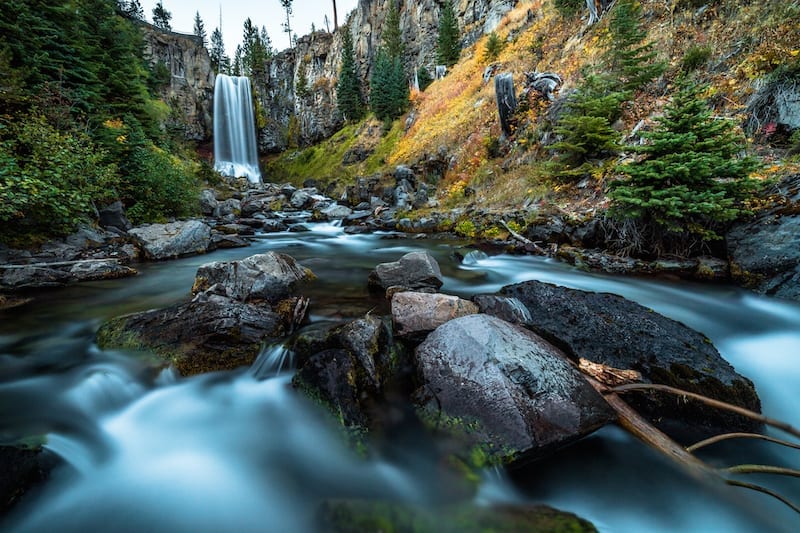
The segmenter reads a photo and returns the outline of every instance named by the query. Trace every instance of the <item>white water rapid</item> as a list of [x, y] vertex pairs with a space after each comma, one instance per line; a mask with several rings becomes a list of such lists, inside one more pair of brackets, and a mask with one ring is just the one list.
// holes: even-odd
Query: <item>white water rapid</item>
[[220, 74], [216, 77], [214, 97], [214, 168], [223, 175], [237, 177], [246, 177], [253, 184], [261, 181], [256, 145], [255, 124], [249, 78], [245, 77], [237, 77]]

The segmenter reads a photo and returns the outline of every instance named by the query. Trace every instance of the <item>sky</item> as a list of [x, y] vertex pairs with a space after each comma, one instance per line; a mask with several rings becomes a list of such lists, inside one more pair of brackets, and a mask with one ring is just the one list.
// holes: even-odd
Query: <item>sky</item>
[[[219, 25], [221, 6], [222, 12], [222, 33], [228, 55], [233, 58], [236, 47], [241, 41], [244, 20], [249, 17], [257, 27], [265, 26], [275, 49], [279, 51], [289, 47], [289, 37], [283, 30], [282, 24], [287, 18], [279, 0], [162, 0], [163, 7], [172, 14], [171, 25], [174, 32], [193, 34], [195, 12], [199, 12], [209, 39], [212, 33]], [[330, 21], [330, 27], [333, 31], [333, 0], [294, 0], [292, 6], [292, 15], [290, 21], [292, 32], [300, 36], [310, 33], [312, 24], [318, 29], [325, 29], [324, 19], [326, 15]], [[355, 8], [358, 0], [336, 0], [339, 25], [344, 23], [347, 15]], [[147, 21], [152, 23], [152, 11], [158, 0], [140, 0]]]

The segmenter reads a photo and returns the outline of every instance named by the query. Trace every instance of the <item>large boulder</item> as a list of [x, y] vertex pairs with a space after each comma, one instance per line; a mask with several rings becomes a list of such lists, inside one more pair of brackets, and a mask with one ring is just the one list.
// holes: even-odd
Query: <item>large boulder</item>
[[206, 224], [197, 220], [171, 222], [166, 224], [152, 224], [131, 229], [129, 233], [135, 240], [142, 250], [146, 258], [154, 260], [168, 259], [188, 255], [205, 253], [208, 249], [211, 241], [211, 228]]
[[124, 232], [130, 230], [133, 226], [126, 215], [122, 202], [118, 201], [99, 210], [99, 225], [104, 228], [115, 228]]
[[783, 203], [777, 207], [760, 213], [753, 219], [736, 225], [727, 235], [727, 243], [732, 275], [743, 284], [760, 292], [787, 299], [800, 300], [800, 173], [783, 180], [779, 187], [784, 193]]
[[201, 193], [199, 198], [200, 210], [204, 215], [209, 216], [214, 215], [216, 209], [218, 208], [219, 204], [218, 200], [216, 198], [214, 191], [210, 189], [204, 189]]
[[177, 304], [165, 309], [155, 310], [114, 318], [101, 326], [97, 334], [97, 343], [102, 348], [117, 348], [150, 351], [173, 364], [182, 375], [189, 375], [204, 372], [229, 369], [253, 363], [264, 344], [279, 340], [292, 331], [305, 316], [307, 300], [293, 294], [297, 282], [312, 277], [311, 272], [298, 266], [291, 256], [271, 252], [250, 257], [241, 261], [205, 264], [199, 268], [192, 291], [195, 296], [191, 302]]
[[210, 371], [226, 370], [253, 363], [257, 356], [263, 343], [278, 340], [287, 333], [286, 325], [281, 316], [266, 306], [250, 305], [217, 295], [204, 301], [199, 299], [189, 303], [115, 318], [103, 324], [97, 332], [97, 344], [102, 348], [111, 348], [151, 351], [174, 366], [182, 376], [191, 375]]
[[395, 331], [400, 336], [420, 335], [432, 331], [449, 320], [478, 312], [478, 306], [471, 302], [452, 295], [411, 292], [399, 292], [392, 295], [391, 310]]
[[478, 314], [452, 320], [439, 327], [417, 347], [416, 355], [423, 385], [416, 394], [423, 410], [423, 418], [439, 427], [458, 426], [466, 435], [469, 443], [480, 447], [495, 460], [523, 462], [551, 451], [590, 433], [614, 419], [614, 413], [603, 399], [568, 361], [562, 352], [534, 333], [491, 316]]
[[369, 275], [368, 284], [371, 290], [384, 290], [390, 287], [400, 287], [408, 289], [437, 289], [443, 285], [443, 278], [438, 263], [428, 252], [411, 252], [401, 257], [398, 261], [379, 264]]
[[[504, 287], [500, 292], [505, 296], [515, 298], [527, 308], [531, 317], [528, 327], [562, 349], [574, 360], [581, 358], [615, 368], [636, 370], [641, 373], [644, 381], [668, 385], [707, 396], [760, 412], [760, 401], [750, 380], [738, 374], [730, 364], [722, 358], [709, 339], [691, 328], [617, 295], [581, 291], [535, 281], [529, 281]], [[758, 425], [748, 419], [709, 407], [694, 401], [677, 401], [674, 396], [658, 393], [644, 394], [626, 394], [626, 400], [658, 426], [667, 430], [690, 430], [694, 433], [707, 433], [722, 430], [754, 430]]]
[[41, 447], [37, 448], [18, 447], [11, 445], [0, 445], [0, 518], [21, 500], [25, 493], [47, 480], [53, 468], [61, 463], [60, 458], [52, 452]]
[[260, 301], [274, 303], [291, 295], [301, 282], [311, 279], [311, 271], [301, 266], [289, 255], [271, 251], [263, 254], [254, 255], [239, 261], [215, 262], [202, 265], [198, 269], [192, 293], [196, 294], [218, 284], [224, 287], [227, 296], [241, 302]]

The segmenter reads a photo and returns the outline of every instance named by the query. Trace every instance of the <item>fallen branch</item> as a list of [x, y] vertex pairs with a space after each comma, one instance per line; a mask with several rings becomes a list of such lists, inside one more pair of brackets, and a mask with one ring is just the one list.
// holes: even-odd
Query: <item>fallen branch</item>
[[117, 258], [106, 258], [102, 259], [91, 259], [68, 261], [21, 264], [0, 265], [0, 269], [9, 269], [38, 268], [44, 268], [60, 266], [69, 266], [77, 264], [104, 262], [118, 262], [121, 260]]
[[800, 477], [800, 470], [773, 466], [769, 465], [743, 464], [721, 469], [721, 470], [729, 473], [740, 474], [745, 474], [760, 473], [782, 475], [794, 477]]
[[640, 383], [638, 384], [629, 384], [616, 387], [610, 390], [617, 393], [639, 390], [654, 390], [666, 392], [679, 396], [691, 398], [712, 407], [723, 409], [777, 428], [800, 438], [800, 431], [789, 424], [778, 420], [772, 419], [761, 414], [741, 407], [717, 400], [712, 399], [704, 396], [665, 385]]
[[512, 237], [527, 245], [532, 246], [537, 252], [545, 253], [545, 250], [538, 245], [534, 242], [528, 239], [512, 229], [508, 225], [504, 220], [499, 221], [502, 225], [509, 233]]
[[726, 440], [738, 438], [746, 438], [763, 440], [779, 444], [791, 448], [800, 449], [800, 445], [790, 442], [772, 437], [756, 433], [745, 433], [738, 432], [734, 433], [728, 433], [715, 436], [698, 442], [686, 448], [687, 451], [692, 452], [707, 446]]

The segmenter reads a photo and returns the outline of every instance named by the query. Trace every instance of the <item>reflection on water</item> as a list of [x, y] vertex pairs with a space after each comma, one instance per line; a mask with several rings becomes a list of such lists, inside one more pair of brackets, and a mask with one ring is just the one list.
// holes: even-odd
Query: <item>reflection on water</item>
[[[303, 291], [310, 297], [313, 321], [358, 317], [369, 311], [386, 312], [386, 300], [367, 293], [366, 276], [377, 263], [396, 260], [409, 251], [428, 250], [439, 262], [446, 281], [441, 291], [465, 296], [498, 290], [503, 285], [534, 279], [581, 289], [618, 293], [704, 332], [739, 371], [756, 382], [766, 413], [800, 426], [796, 397], [800, 386], [800, 305], [763, 298], [729, 287], [623, 278], [586, 273], [548, 259], [523, 256], [486, 256], [457, 241], [404, 239], [394, 235], [347, 236], [335, 225], [319, 225], [310, 233], [279, 233], [256, 239], [250, 248], [220, 251], [207, 256], [143, 265], [138, 278], [88, 283], [41, 294], [28, 306], [0, 313], [0, 439], [9, 442], [24, 436], [48, 434], [48, 446], [68, 461], [69, 467], [59, 469], [43, 490], [20, 506], [8, 525], [19, 531], [150, 530], [189, 531], [234, 530], [309, 531], [312, 512], [321, 499], [333, 497], [382, 497], [420, 503], [435, 501], [449, 491], [424, 443], [415, 441], [389, 459], [355, 457], [322, 411], [291, 390], [284, 370], [292, 355], [279, 346], [266, 348], [252, 369], [181, 379], [169, 371], [155, 372], [146, 355], [99, 351], [91, 342], [98, 323], [111, 316], [169, 305], [187, 297], [197, 266], [210, 261], [231, 260], [270, 250], [287, 252], [319, 277]], [[792, 531], [800, 524], [794, 514], [766, 497], [723, 486], [713, 487], [691, 480], [618, 429], [606, 428], [572, 447], [510, 480], [489, 471], [475, 501], [543, 502], [581, 514], [606, 531]], [[736, 460], [800, 467], [800, 454], [758, 442], [708, 449], [703, 458], [722, 467]], [[766, 480], [787, 496], [800, 500], [800, 486], [795, 479]]]

